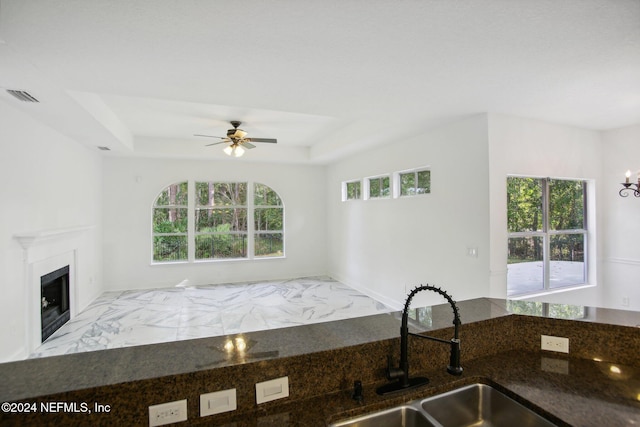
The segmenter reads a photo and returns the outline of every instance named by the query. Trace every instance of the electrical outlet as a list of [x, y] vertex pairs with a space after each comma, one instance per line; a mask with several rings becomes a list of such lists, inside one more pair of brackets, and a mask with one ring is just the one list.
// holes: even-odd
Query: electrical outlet
[[565, 353], [569, 353], [569, 338], [541, 335], [541, 349], [551, 351]]
[[152, 427], [165, 425], [187, 420], [187, 401], [185, 398], [184, 400], [169, 402], [161, 404], [149, 406], [149, 426]]
[[622, 306], [627, 307], [628, 307], [630, 303], [629, 299], [630, 298], [625, 296], [625, 297], [622, 298]]

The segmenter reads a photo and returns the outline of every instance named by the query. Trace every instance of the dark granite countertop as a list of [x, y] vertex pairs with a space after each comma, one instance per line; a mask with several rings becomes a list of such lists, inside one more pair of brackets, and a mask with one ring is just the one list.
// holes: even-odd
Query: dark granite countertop
[[[461, 377], [448, 376], [444, 369], [413, 373], [427, 375], [432, 382], [423, 389], [389, 398], [378, 397], [374, 391], [388, 352], [396, 348], [401, 314], [393, 313], [296, 327], [240, 334], [248, 344], [247, 351], [237, 354], [224, 351], [224, 344], [234, 335], [44, 358], [0, 364], [0, 401], [32, 400], [46, 396], [67, 400], [97, 396], [118, 406], [119, 415], [140, 426], [148, 405], [188, 397], [190, 402], [189, 414], [197, 413], [197, 393], [230, 387], [239, 387], [243, 411], [209, 418], [189, 417], [189, 425], [282, 426], [323, 426], [331, 422], [435, 394], [478, 381], [495, 385], [525, 400], [529, 405], [563, 425], [640, 425], [640, 328], [640, 313], [616, 310], [481, 298], [458, 303], [463, 323], [463, 364], [465, 371]], [[315, 395], [299, 388], [300, 398], [256, 406], [251, 403], [253, 386], [256, 381], [284, 375], [292, 376], [294, 384], [314, 385], [314, 372], [327, 377], [333, 374], [328, 363], [342, 363], [335, 379], [323, 378], [323, 387], [331, 391]], [[448, 304], [412, 310], [410, 324], [413, 331], [443, 333], [451, 326], [451, 309]], [[572, 357], [539, 351], [540, 335], [549, 331], [572, 338]], [[359, 405], [349, 397], [348, 385], [340, 377], [346, 373], [361, 376], [365, 383], [365, 403]], [[113, 393], [148, 393], [152, 390], [155, 397], [147, 396], [134, 404], [126, 396], [116, 397]], [[350, 365], [344, 355], [356, 355], [366, 350], [366, 357], [357, 356], [359, 365]], [[112, 425], [113, 419], [92, 419], [95, 425]], [[518, 340], [517, 350], [513, 350], [513, 338]], [[214, 379], [216, 386], [203, 384]]]
[[477, 359], [465, 365], [465, 371], [461, 377], [452, 377], [442, 370], [415, 373], [416, 376], [427, 376], [431, 382], [422, 388], [388, 397], [377, 396], [375, 389], [383, 383], [364, 384], [364, 401], [359, 403], [351, 399], [350, 391], [344, 391], [299, 402], [274, 406], [269, 409], [221, 420], [221, 425], [248, 426], [284, 426], [325, 427], [331, 423], [374, 412], [435, 395], [474, 383], [483, 383], [493, 386], [559, 426], [601, 427], [606, 426], [634, 426], [640, 424], [640, 368], [595, 361], [551, 356], [546, 352], [532, 352], [510, 351], [489, 357]]

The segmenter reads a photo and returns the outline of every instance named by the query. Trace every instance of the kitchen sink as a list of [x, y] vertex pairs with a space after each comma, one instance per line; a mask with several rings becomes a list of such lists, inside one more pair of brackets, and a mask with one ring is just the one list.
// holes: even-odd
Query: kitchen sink
[[330, 427], [377, 427], [381, 426], [390, 427], [436, 427], [426, 417], [421, 410], [417, 407], [406, 405], [401, 406], [351, 419], [334, 424]]
[[516, 425], [524, 427], [551, 427], [555, 425], [518, 402], [489, 385], [477, 383], [459, 388], [452, 391], [385, 410], [350, 419], [333, 424], [329, 427], [370, 427], [374, 426], [397, 427], [508, 427]]
[[492, 387], [484, 384], [474, 384], [422, 400], [421, 407], [443, 427], [510, 427], [514, 425], [532, 427], [550, 427], [555, 425], [511, 398]]

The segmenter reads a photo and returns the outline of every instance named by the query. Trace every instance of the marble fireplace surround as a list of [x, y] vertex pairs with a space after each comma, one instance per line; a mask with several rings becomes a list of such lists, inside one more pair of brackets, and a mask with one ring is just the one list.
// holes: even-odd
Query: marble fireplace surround
[[[32, 402], [53, 401], [96, 402], [112, 406], [110, 414], [0, 414], [0, 421], [13, 425], [148, 425], [148, 406], [176, 400], [188, 399], [189, 425], [295, 425], [324, 426], [329, 420], [389, 405], [391, 400], [377, 397], [372, 391], [375, 385], [385, 381], [383, 372], [387, 355], [398, 353], [399, 312], [311, 325], [241, 334], [248, 346], [244, 352], [226, 352], [225, 342], [238, 336], [208, 338], [13, 362], [0, 365], [1, 401]], [[554, 368], [566, 366], [567, 383], [576, 380], [581, 388], [601, 382], [573, 368], [599, 360], [633, 367], [632, 385], [638, 382], [640, 342], [640, 313], [587, 307], [582, 320], [565, 320], [510, 313], [504, 300], [482, 298], [458, 303], [463, 322], [461, 330], [462, 365], [467, 369], [457, 383], [476, 380], [481, 366], [488, 366], [506, 382], [512, 375], [504, 372], [505, 354], [517, 352], [506, 360], [519, 365], [533, 356], [533, 369], [540, 369], [540, 334], [569, 337], [571, 344], [571, 357], [551, 355]], [[410, 340], [411, 372], [431, 372], [431, 392], [456, 379], [444, 373], [448, 358], [447, 348], [426, 340]], [[583, 419], [597, 421], [597, 416], [636, 416], [640, 414], [640, 402], [625, 402], [625, 396], [600, 396], [601, 390], [597, 389], [587, 395], [590, 405], [572, 421], [581, 425]], [[232, 413], [199, 418], [199, 394], [228, 389], [237, 388], [238, 409]], [[288, 375], [290, 384], [290, 398], [259, 405], [255, 403], [255, 383]], [[440, 305], [432, 307], [428, 326], [414, 324], [412, 330], [431, 331], [430, 335], [448, 339], [452, 335], [450, 306]], [[354, 380], [361, 380], [368, 394], [366, 407], [353, 402], [348, 395]], [[303, 416], [310, 411], [313, 418], [305, 421], [288, 418]], [[529, 376], [527, 381], [537, 381], [537, 374]], [[410, 399], [412, 395], [406, 395], [398, 399]]]
[[88, 226], [79, 227], [45, 230], [17, 234], [13, 237], [19, 242], [23, 249], [24, 279], [23, 288], [24, 292], [25, 324], [26, 347], [24, 351], [26, 357], [42, 344], [41, 335], [41, 306], [40, 295], [41, 277], [62, 267], [69, 266], [69, 293], [70, 315], [72, 319], [78, 312], [77, 296], [78, 288], [76, 279], [77, 275], [76, 262], [80, 246], [79, 238], [85, 232], [95, 227]]

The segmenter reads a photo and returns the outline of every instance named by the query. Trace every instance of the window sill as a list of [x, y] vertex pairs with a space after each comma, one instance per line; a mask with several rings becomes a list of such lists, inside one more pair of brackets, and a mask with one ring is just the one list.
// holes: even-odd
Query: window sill
[[160, 262], [151, 262], [150, 264], [152, 267], [157, 266], [176, 265], [207, 264], [230, 262], [230, 263], [237, 262], [258, 261], [280, 259], [286, 259], [286, 256], [281, 256], [265, 257], [243, 258], [237, 258], [215, 259], [205, 259], [190, 261], [182, 261]]

